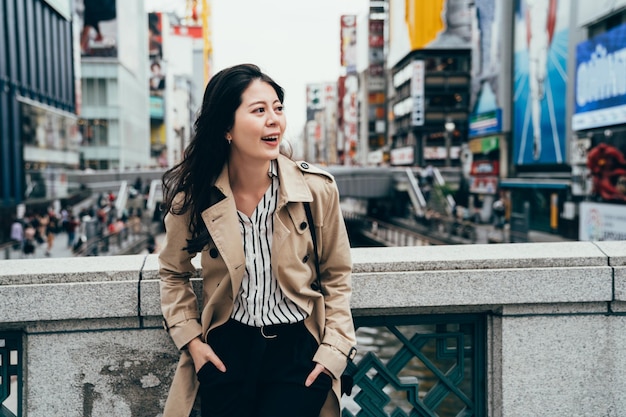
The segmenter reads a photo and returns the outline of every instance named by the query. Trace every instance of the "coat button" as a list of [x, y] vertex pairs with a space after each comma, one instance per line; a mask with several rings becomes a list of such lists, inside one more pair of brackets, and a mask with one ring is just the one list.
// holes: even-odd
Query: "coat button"
[[209, 255], [213, 258], [217, 258], [218, 256], [218, 252], [216, 248], [211, 248], [209, 252]]
[[306, 222], [302, 222], [300, 225], [300, 229], [303, 230], [305, 230], [307, 226], [307, 223]]
[[316, 291], [319, 291], [320, 288], [317, 282], [313, 282], [311, 285], [311, 288]]
[[308, 169], [309, 167], [309, 165], [305, 162], [303, 162], [299, 165], [304, 169]]
[[309, 255], [308, 254], [302, 259], [302, 263], [306, 263], [309, 259]]

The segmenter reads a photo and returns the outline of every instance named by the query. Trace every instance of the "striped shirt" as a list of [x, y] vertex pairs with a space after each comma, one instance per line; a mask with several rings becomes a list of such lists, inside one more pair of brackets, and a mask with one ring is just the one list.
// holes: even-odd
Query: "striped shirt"
[[239, 211], [238, 215], [246, 260], [246, 266], [240, 290], [234, 302], [234, 309], [230, 317], [244, 324], [257, 327], [275, 324], [295, 323], [304, 320], [307, 316], [306, 312], [301, 309], [284, 295], [271, 268], [271, 253], [273, 230], [273, 218], [278, 202], [280, 182], [277, 172], [277, 161], [271, 161], [269, 174], [273, 181], [250, 217]]

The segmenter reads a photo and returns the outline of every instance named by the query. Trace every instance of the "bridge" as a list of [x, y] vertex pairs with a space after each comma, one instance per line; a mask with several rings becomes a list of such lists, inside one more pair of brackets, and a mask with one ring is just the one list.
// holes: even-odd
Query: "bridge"
[[[322, 168], [333, 174], [338, 184], [341, 195], [357, 198], [382, 198], [387, 196], [394, 179], [400, 173], [408, 172], [403, 168], [347, 166], [323, 166]], [[68, 173], [68, 182], [75, 185], [80, 184], [90, 188], [95, 192], [105, 192], [118, 190], [122, 182], [133, 183], [137, 178], [141, 178], [143, 183], [147, 184], [154, 180], [160, 180], [165, 170], [161, 169], [149, 170], [101, 171], [77, 171]], [[410, 169], [414, 176], [420, 173], [420, 169], [414, 167]]]
[[[334, 176], [339, 190], [343, 214], [352, 233], [376, 245], [389, 246], [405, 246], [419, 240], [423, 244], [485, 243], [489, 240], [473, 230], [476, 226], [469, 221], [458, 222], [452, 215], [455, 203], [451, 195], [444, 193], [444, 189], [457, 186], [460, 178], [458, 170], [440, 171], [436, 168], [432, 170], [432, 184], [425, 184], [419, 168], [410, 168], [343, 166], [323, 167]], [[152, 213], [159, 208], [159, 203], [162, 198], [161, 187], [162, 170], [140, 171], [73, 173], [68, 176], [70, 182], [88, 188], [96, 195], [113, 191], [118, 197], [116, 203], [119, 212], [128, 202], [128, 193], [136, 179], [140, 178], [147, 195], [147, 208]], [[159, 212], [152, 217], [159, 218]]]
[[[343, 416], [396, 416], [419, 415], [458, 416], [546, 417], [621, 416], [626, 408], [626, 281], [626, 242], [556, 242], [488, 245], [352, 248], [354, 264], [352, 310], [358, 330], [359, 354], [354, 362], [356, 387], [351, 397], [343, 397]], [[4, 416], [48, 417], [53, 416], [82, 417], [109, 415], [120, 417], [156, 416], [160, 414], [179, 354], [161, 325], [157, 255], [131, 255], [127, 256], [0, 261], [0, 413]]]

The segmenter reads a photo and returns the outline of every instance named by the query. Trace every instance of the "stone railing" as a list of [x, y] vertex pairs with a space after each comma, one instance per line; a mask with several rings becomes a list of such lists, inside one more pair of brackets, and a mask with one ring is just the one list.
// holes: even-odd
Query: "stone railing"
[[[485, 318], [484, 407], [473, 416], [623, 416], [626, 404], [626, 242], [569, 242], [353, 249], [354, 271], [352, 308], [356, 319], [365, 317], [482, 314]], [[9, 355], [14, 377], [12, 401], [17, 413], [28, 417], [159, 416], [179, 355], [161, 325], [156, 255], [131, 255], [127, 256], [0, 261], [0, 351], [15, 342], [17, 354]], [[6, 370], [8, 357], [4, 355], [1, 370]]]

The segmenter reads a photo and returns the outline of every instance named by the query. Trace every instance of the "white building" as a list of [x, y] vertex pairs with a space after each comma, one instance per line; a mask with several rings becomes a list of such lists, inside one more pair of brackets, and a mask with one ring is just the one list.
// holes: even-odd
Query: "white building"
[[[149, 68], [145, 58], [148, 54], [148, 27], [143, 0], [128, 2], [105, 1], [99, 10], [85, 10], [84, 0], [75, 0], [74, 20], [77, 49], [81, 55], [80, 76], [81, 80], [82, 102], [77, 112], [82, 136], [81, 151], [81, 164], [82, 168], [123, 170], [129, 168], [145, 167], [150, 165], [150, 137], [148, 80]], [[84, 22], [97, 24], [97, 29]]]

